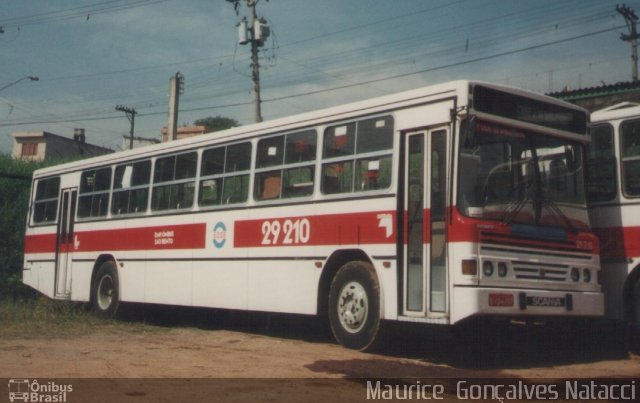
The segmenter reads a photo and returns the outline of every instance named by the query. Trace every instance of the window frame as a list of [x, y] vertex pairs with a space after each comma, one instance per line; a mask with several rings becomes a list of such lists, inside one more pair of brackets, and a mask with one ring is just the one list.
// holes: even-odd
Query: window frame
[[[114, 165], [110, 201], [110, 213], [112, 217], [143, 215], [149, 210], [151, 191], [151, 185], [153, 170], [153, 164], [151, 158], [148, 159], [136, 160]], [[146, 183], [140, 184], [131, 184], [126, 188], [116, 188], [116, 178], [118, 169], [124, 167], [125, 171], [127, 166], [133, 166], [130, 180], [132, 181], [135, 175], [135, 165], [148, 163], [148, 175]], [[131, 206], [131, 195], [134, 191], [147, 190], [144, 210], [132, 212], [128, 210]], [[114, 212], [114, 200], [117, 194], [123, 194], [127, 192], [127, 211], [122, 213], [120, 212]]]
[[[394, 182], [393, 175], [394, 170], [393, 160], [395, 141], [395, 119], [393, 114], [382, 115], [365, 117], [357, 120], [342, 122], [326, 126], [323, 132], [322, 157], [319, 165], [320, 173], [320, 193], [324, 196], [341, 196], [373, 192], [384, 192], [392, 188]], [[371, 151], [367, 149], [366, 152], [360, 152], [359, 147], [361, 143], [360, 137], [366, 133], [366, 124], [374, 121], [373, 127], [377, 126], [380, 121], [385, 121], [384, 127], [390, 127], [389, 138], [389, 147]], [[349, 127], [353, 125], [353, 139], [347, 138], [346, 143], [350, 149], [353, 144], [353, 152], [340, 155], [336, 155], [332, 149], [328, 149], [327, 145], [331, 139], [335, 139], [335, 129], [345, 127], [345, 134], [349, 135], [350, 131]], [[345, 166], [351, 170], [350, 190], [327, 191], [329, 178], [338, 178], [337, 182], [342, 185], [342, 176], [326, 175], [327, 169], [334, 168], [341, 165], [340, 170], [345, 170]], [[383, 170], [389, 171], [387, 181], [377, 188], [371, 188], [368, 179], [373, 177], [368, 174], [368, 170], [363, 171], [359, 169], [361, 163], [374, 161], [378, 162], [378, 178]], [[360, 185], [356, 186], [357, 180], [361, 181]], [[356, 177], [359, 172], [362, 178]], [[364, 173], [367, 173], [367, 179], [364, 178]]]
[[[627, 187], [626, 162], [640, 162], [640, 152], [633, 156], [629, 157], [625, 157], [624, 153], [625, 149], [624, 126], [628, 124], [637, 124], [640, 131], [640, 123], [640, 119], [628, 119], [620, 122], [617, 128], [618, 132], [619, 146], [619, 163], [618, 163], [620, 170], [620, 192], [626, 199], [636, 199], [640, 198], [640, 192], [637, 194], [631, 194], [627, 191]], [[637, 135], [640, 137], [640, 133]]]
[[[250, 193], [250, 183], [252, 171], [251, 168], [251, 159], [254, 146], [249, 140], [239, 142], [214, 146], [208, 148], [204, 148], [200, 154], [200, 171], [197, 178], [198, 194], [197, 200], [198, 206], [204, 209], [213, 209], [244, 204], [248, 202]], [[230, 170], [228, 156], [230, 155], [229, 148], [247, 146], [248, 144], [248, 164], [246, 169], [235, 170]], [[222, 171], [203, 175], [203, 166], [205, 162], [204, 156], [207, 151], [216, 152], [222, 149], [223, 151]], [[242, 194], [245, 199], [232, 202], [231, 201], [225, 202], [225, 192], [227, 181], [235, 178], [239, 178], [241, 182], [246, 180], [246, 188], [244, 188]], [[219, 201], [215, 203], [203, 204], [203, 183], [207, 181], [216, 181], [216, 188], [220, 183], [219, 197]]]
[[[60, 190], [61, 180], [60, 176], [38, 179], [34, 190], [32, 212], [31, 211], [32, 216], [31, 223], [35, 226], [43, 226], [56, 224], [58, 219], [59, 202], [60, 198]], [[49, 182], [47, 181], [57, 181], [57, 189], [55, 197], [38, 198], [38, 189], [41, 183]], [[44, 205], [45, 213], [47, 210], [47, 205], [51, 205], [52, 202], [54, 205], [53, 211], [55, 216], [50, 220], [36, 221], [36, 211], [39, 205]]]
[[[93, 167], [81, 171], [77, 199], [77, 205], [75, 215], [77, 220], [85, 221], [92, 220], [98, 220], [107, 218], [110, 214], [111, 196], [111, 191], [113, 184], [113, 177], [114, 165], [109, 165], [107, 166]], [[93, 172], [97, 175], [99, 171], [106, 171], [109, 170], [109, 185], [104, 189], [95, 190], [95, 182], [91, 191], [86, 191], [83, 186], [83, 179], [86, 173]], [[93, 212], [94, 201], [98, 198], [106, 196], [106, 201], [107, 203], [104, 214], [100, 214], [94, 215]], [[86, 197], [91, 197], [91, 201], [88, 215], [80, 215], [82, 202]], [[100, 213], [102, 209], [97, 212]]]
[[[587, 166], [588, 172], [585, 178], [585, 183], [586, 187], [588, 204], [596, 203], [609, 202], [616, 199], [619, 192], [618, 177], [618, 159], [616, 155], [616, 151], [615, 140], [616, 134], [614, 126], [606, 122], [591, 125], [590, 130], [591, 141], [587, 148]], [[598, 193], [598, 196], [607, 196], [594, 199], [594, 193], [589, 192], [591, 173], [590, 173], [594, 168], [593, 163], [595, 162], [613, 164], [613, 178], [609, 178], [610, 183], [613, 182], [613, 188], [611, 192], [605, 195], [602, 193]], [[591, 149], [593, 142], [593, 128], [597, 127], [605, 127], [609, 129], [609, 135], [611, 143], [610, 155], [604, 157], [592, 158]]]
[[[150, 211], [155, 214], [162, 214], [163, 212], [182, 211], [192, 209], [196, 204], [196, 197], [199, 162], [200, 161], [198, 149], [195, 148], [168, 155], [158, 156], [153, 159], [153, 171], [151, 187], [150, 206]], [[173, 158], [173, 169], [172, 179], [166, 179], [160, 177], [161, 181], [157, 181], [157, 172], [158, 162], [169, 158]], [[191, 154], [195, 155], [193, 171], [193, 176], [185, 177], [178, 169], [179, 158]], [[191, 186], [192, 189], [191, 202], [188, 206], [181, 206], [179, 201], [174, 208], [172, 206], [180, 197], [174, 200], [173, 192], [177, 189], [179, 196], [182, 191], [184, 196]], [[163, 195], [158, 196], [161, 190], [169, 189], [168, 190], [167, 207], [156, 207], [156, 197], [167, 197]]]
[[[254, 201], [258, 203], [310, 198], [314, 196], [316, 180], [316, 169], [318, 162], [319, 138], [317, 127], [312, 127], [261, 138], [256, 142], [256, 155], [253, 172], [254, 177], [253, 194]], [[312, 151], [305, 154], [301, 153], [302, 159], [298, 161], [289, 162], [290, 150], [295, 150], [295, 146], [290, 140], [298, 136], [310, 140], [306, 145], [312, 148]], [[261, 143], [268, 145], [279, 143], [283, 149], [275, 151], [280, 161], [264, 164], [264, 159], [261, 158]], [[293, 171], [301, 171], [310, 168], [309, 182], [295, 182], [286, 180]], [[300, 189], [304, 188], [304, 192], [295, 192], [296, 188]], [[275, 183], [272, 185], [266, 185], [267, 181]], [[277, 187], [278, 193], [274, 193]]]

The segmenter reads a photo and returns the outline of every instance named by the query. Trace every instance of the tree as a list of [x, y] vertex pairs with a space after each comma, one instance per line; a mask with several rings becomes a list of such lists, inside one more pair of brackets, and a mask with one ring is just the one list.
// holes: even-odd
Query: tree
[[213, 117], [208, 117], [199, 119], [195, 121], [195, 125], [205, 126], [207, 131], [218, 131], [234, 127], [240, 126], [240, 123], [234, 119], [218, 116]]

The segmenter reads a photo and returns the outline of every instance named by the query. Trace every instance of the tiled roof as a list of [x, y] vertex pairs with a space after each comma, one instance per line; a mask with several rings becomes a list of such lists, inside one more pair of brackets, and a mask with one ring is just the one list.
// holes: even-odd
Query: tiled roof
[[613, 84], [585, 88], [572, 90], [566, 90], [549, 93], [547, 95], [565, 100], [573, 100], [598, 96], [604, 96], [636, 91], [640, 91], [640, 81], [636, 81], [634, 82], [621, 82]]

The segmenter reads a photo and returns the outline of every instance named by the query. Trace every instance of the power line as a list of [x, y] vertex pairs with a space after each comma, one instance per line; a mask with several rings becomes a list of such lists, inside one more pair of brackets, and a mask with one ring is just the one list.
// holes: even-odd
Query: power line
[[[609, 28], [548, 42], [543, 43], [512, 50], [469, 59], [463, 61], [436, 66], [405, 73], [392, 75], [369, 80], [361, 81], [334, 87], [271, 98], [263, 100], [263, 102], [272, 102], [329, 92], [365, 85], [422, 74], [429, 72], [446, 69], [479, 62], [529, 51], [598, 35], [623, 28], [625, 26], [618, 26]], [[34, 124], [57, 123], [114, 119], [119, 117], [115, 116], [102, 117], [95, 117], [72, 119], [45, 120], [24, 122], [0, 123], [0, 127], [5, 126], [14, 126]], [[186, 112], [216, 109], [250, 105], [252, 102], [239, 103], [216, 105], [193, 108], [186, 108], [180, 110]], [[166, 114], [166, 111], [158, 112], [141, 113], [139, 116], [152, 116]]]
[[[36, 14], [29, 16], [9, 18], [11, 19], [0, 20], [3, 28], [17, 27], [42, 24], [61, 21], [78, 18], [85, 18], [88, 20], [92, 15], [96, 15], [146, 6], [168, 1], [170, 0], [140, 0], [133, 2], [127, 2], [124, 0], [116, 0], [84, 6], [76, 7], [68, 9], [44, 13]], [[124, 3], [112, 6], [100, 6], [107, 4], [112, 4], [114, 3]]]

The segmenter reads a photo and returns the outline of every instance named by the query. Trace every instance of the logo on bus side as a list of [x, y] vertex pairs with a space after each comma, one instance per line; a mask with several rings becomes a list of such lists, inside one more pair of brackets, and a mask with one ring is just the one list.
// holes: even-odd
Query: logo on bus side
[[215, 247], [219, 249], [223, 247], [225, 245], [226, 241], [226, 235], [227, 231], [226, 227], [223, 222], [219, 222], [214, 226], [213, 231], [213, 243]]

